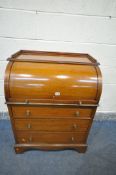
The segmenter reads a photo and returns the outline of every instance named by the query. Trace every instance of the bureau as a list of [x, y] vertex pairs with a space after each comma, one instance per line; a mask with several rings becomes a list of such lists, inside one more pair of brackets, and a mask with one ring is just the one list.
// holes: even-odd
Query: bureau
[[22, 153], [27, 150], [32, 149], [53, 150], [68, 149], [72, 149], [76, 150], [81, 153], [86, 151], [87, 147], [87, 139], [93, 120], [100, 98], [102, 89], [101, 74], [98, 62], [94, 58], [87, 54], [53, 52], [35, 51], [21, 50], [11, 56], [8, 60], [9, 61], [6, 68], [5, 75], [4, 85], [5, 89], [5, 98], [9, 113], [13, 131], [15, 140], [14, 148], [16, 153]]

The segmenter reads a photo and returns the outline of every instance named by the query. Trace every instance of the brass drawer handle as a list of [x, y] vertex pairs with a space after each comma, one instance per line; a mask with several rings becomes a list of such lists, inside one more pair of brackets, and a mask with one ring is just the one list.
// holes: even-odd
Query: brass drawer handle
[[32, 137], [30, 135], [29, 140], [29, 142], [32, 142]]
[[31, 124], [27, 124], [27, 128], [30, 129], [31, 128]]
[[25, 138], [20, 139], [23, 141], [21, 142], [25, 142], [26, 141]]
[[26, 116], [30, 116], [30, 110], [27, 110], [26, 112]]
[[73, 128], [76, 129], [77, 129], [77, 124], [73, 124]]
[[74, 137], [71, 138], [72, 142], [74, 142]]
[[80, 115], [79, 111], [76, 111], [76, 116], [79, 117]]
[[28, 98], [27, 100], [26, 98], [25, 103], [28, 104], [29, 102]]

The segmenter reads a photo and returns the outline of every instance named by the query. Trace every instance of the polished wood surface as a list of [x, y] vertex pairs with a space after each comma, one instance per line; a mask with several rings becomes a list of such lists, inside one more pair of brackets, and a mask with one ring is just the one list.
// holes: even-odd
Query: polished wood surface
[[19, 61], [20, 59], [20, 62], [26, 62], [24, 61], [33, 62], [40, 62], [53, 63], [57, 63], [61, 64], [59, 63], [71, 64], [92, 65], [96, 66], [99, 65], [99, 64], [96, 59], [95, 59], [91, 56], [87, 54], [79, 53], [75, 53], [59, 52], [51, 52], [39, 51], [21, 50], [19, 51], [11, 56], [11, 57], [6, 60], [11, 61]]
[[87, 131], [87, 130], [89, 126], [90, 122], [89, 118], [88, 120], [86, 119], [81, 120], [81, 119], [70, 118], [69, 120], [69, 118], [65, 119], [55, 119], [57, 118], [53, 119], [49, 118], [50, 119], [32, 119], [34, 120], [30, 119], [15, 119], [14, 121], [15, 129], [18, 130], [26, 130], [31, 131], [29, 130], [38, 131], [47, 131], [45, 132], [54, 131], [52, 132], [57, 131], [73, 131], [71, 132], [76, 131]]
[[96, 99], [97, 85], [97, 77], [95, 68], [91, 66], [86, 66], [86, 68], [82, 65], [78, 65], [78, 69], [77, 70], [77, 65], [73, 65], [57, 64], [54, 67], [54, 64], [39, 63], [21, 62], [19, 65], [19, 62], [14, 62], [12, 68], [10, 75], [10, 85], [9, 89], [11, 98], [20, 98], [21, 96], [25, 99], [59, 99], [66, 100], [70, 99], [74, 100], [78, 99], [79, 100], [81, 99], [86, 100], [92, 100]]
[[11, 109], [12, 107], [13, 117], [16, 118], [23, 118], [27, 119], [32, 118], [55, 118], [53, 117], [58, 118], [67, 118], [71, 117], [78, 118], [91, 118], [92, 116], [92, 109], [90, 108], [72, 108], [64, 107], [66, 108], [60, 107], [54, 107], [50, 106], [50, 107], [27, 106], [22, 106], [23, 105], [19, 106], [12, 106]]
[[79, 144], [85, 143], [86, 139], [86, 133], [72, 132], [74, 133], [70, 132], [43, 132], [44, 133], [37, 132], [33, 133], [35, 132], [26, 132], [22, 131], [24, 132], [16, 132], [17, 138], [17, 143], [38, 143], [40, 144], [44, 143], [49, 144], [47, 143], [52, 144], [59, 144], [57, 143], [64, 144], [74, 144], [81, 143]]
[[85, 152], [87, 148], [86, 142], [92, 123], [100, 98], [101, 94], [102, 87], [101, 74], [99, 67], [98, 68], [99, 63], [93, 58], [87, 54], [68, 53], [54, 52], [32, 51], [19, 51], [10, 58], [6, 69], [5, 76], [5, 93], [6, 103], [8, 107], [15, 139], [16, 143], [14, 148], [15, 148], [16, 153], [20, 153], [31, 148], [35, 149], [37, 148], [50, 150], [59, 149], [74, 149], [80, 152]]

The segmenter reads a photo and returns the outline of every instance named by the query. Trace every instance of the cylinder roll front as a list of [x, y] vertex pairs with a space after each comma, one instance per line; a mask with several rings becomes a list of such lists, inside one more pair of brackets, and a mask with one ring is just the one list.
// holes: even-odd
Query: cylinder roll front
[[[98, 78], [96, 66], [86, 65], [63, 64], [45, 63], [23, 62], [18, 61], [17, 62], [13, 62], [11, 68], [9, 72], [9, 78], [8, 82], [5, 83], [8, 84], [9, 92], [9, 98], [13, 98], [16, 99], [20, 98], [29, 99], [51, 99], [72, 100], [96, 100], [96, 98], [98, 91]], [[12, 63], [7, 63], [10, 64]]]

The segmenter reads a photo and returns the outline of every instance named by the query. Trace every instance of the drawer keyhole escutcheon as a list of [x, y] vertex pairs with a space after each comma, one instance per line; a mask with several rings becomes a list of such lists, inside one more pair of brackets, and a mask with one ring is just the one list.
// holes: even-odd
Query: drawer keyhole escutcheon
[[27, 128], [30, 129], [31, 128], [31, 124], [27, 124]]
[[26, 112], [26, 116], [29, 117], [30, 115], [30, 110], [27, 110]]
[[22, 142], [25, 142], [26, 141], [25, 138], [22, 138]]
[[32, 136], [29, 137], [29, 142], [32, 142]]
[[76, 111], [76, 116], [79, 117], [80, 115], [79, 111]]
[[53, 98], [54, 98], [61, 95], [60, 91], [58, 91], [54, 93]]

